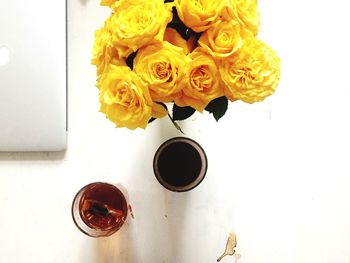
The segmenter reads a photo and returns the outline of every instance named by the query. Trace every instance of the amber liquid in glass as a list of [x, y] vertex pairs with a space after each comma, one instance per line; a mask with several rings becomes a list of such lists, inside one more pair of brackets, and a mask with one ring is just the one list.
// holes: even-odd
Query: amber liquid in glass
[[86, 189], [81, 198], [79, 205], [79, 209], [81, 217], [85, 224], [91, 228], [105, 231], [112, 230], [116, 230], [120, 228], [123, 224], [126, 219], [127, 215], [127, 203], [124, 196], [120, 190], [116, 187], [112, 185], [104, 183], [95, 183]]

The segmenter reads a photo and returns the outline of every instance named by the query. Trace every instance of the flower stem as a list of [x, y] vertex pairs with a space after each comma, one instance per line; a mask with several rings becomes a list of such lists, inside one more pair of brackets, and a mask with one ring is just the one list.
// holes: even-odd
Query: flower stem
[[168, 112], [168, 116], [173, 124], [177, 130], [179, 130], [183, 135], [184, 133], [178, 123], [177, 124]]

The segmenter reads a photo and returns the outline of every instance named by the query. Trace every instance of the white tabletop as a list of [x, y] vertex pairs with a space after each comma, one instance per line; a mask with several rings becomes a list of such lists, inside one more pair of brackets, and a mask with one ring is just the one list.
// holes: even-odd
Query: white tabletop
[[[187, 136], [196, 140], [205, 148], [209, 162], [208, 175], [199, 187], [188, 193], [171, 193], [160, 186], [153, 175], [152, 160], [157, 147], [168, 138], [179, 135], [168, 119], [155, 122], [145, 130], [130, 131], [116, 128], [98, 110], [98, 90], [94, 88], [95, 70], [90, 64], [94, 32], [108, 15], [108, 9], [100, 7], [97, 0], [69, 0], [69, 129], [68, 150], [64, 153], [0, 153], [0, 263], [103, 263], [162, 263], [214, 262], [224, 249], [228, 232], [235, 231], [238, 241], [237, 251], [242, 255], [241, 263], [350, 263], [350, 202], [349, 181], [350, 129], [349, 38], [349, 4], [348, 0], [320, 1], [313, 0], [305, 1], [260, 0], [262, 20], [260, 37], [274, 48], [282, 59], [282, 77], [277, 92], [265, 102], [251, 105], [238, 102], [230, 104], [227, 115], [217, 123], [207, 114], [199, 114], [181, 124]], [[75, 194], [83, 185], [95, 181], [119, 182], [128, 189], [135, 216], [135, 220], [129, 220], [119, 232], [110, 238], [92, 239], [80, 233], [73, 223], [70, 213], [71, 202]], [[233, 258], [225, 258], [222, 262], [233, 262]]]

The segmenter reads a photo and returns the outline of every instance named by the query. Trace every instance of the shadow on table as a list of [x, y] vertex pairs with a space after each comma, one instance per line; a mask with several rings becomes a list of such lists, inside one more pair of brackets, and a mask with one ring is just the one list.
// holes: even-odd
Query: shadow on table
[[65, 157], [66, 151], [61, 151], [57, 152], [0, 152], [0, 162], [5, 161], [50, 161], [63, 160]]
[[137, 251], [134, 247], [134, 238], [132, 235], [132, 223], [126, 222], [122, 228], [118, 232], [111, 236], [106, 238], [100, 238], [96, 239], [96, 258], [95, 262], [97, 263], [132, 262], [137, 262]]
[[85, 6], [89, 1], [90, 0], [79, 0], [80, 3]]
[[[170, 249], [170, 256], [171, 262], [187, 262], [182, 256], [185, 242], [191, 238], [188, 231], [188, 220], [191, 216], [191, 212], [189, 207], [192, 193], [190, 192], [179, 193], [173, 192], [163, 188], [163, 194], [165, 214], [167, 221], [167, 234], [168, 232], [167, 240], [169, 241]], [[159, 122], [158, 137], [158, 147], [167, 140], [176, 137], [189, 137], [186, 133], [186, 122], [177, 122], [185, 133], [184, 135], [178, 130], [176, 128], [169, 119], [166, 121]], [[159, 187], [164, 187], [159, 184]]]
[[167, 217], [168, 225], [168, 232], [169, 234], [168, 239], [170, 242], [171, 248], [170, 253], [171, 257], [175, 262], [179, 262], [184, 260], [181, 255], [183, 254], [183, 245], [185, 241], [190, 239], [190, 234], [187, 227], [188, 220], [187, 219], [191, 216], [191, 212], [189, 208], [189, 204], [191, 197], [191, 192], [181, 193], [177, 193], [169, 191], [164, 189], [165, 207]]

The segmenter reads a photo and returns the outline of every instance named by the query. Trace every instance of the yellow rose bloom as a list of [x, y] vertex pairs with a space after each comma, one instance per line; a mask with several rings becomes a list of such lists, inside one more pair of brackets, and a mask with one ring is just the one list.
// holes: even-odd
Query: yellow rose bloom
[[234, 20], [228, 21], [221, 21], [217, 23], [203, 33], [198, 42], [198, 45], [202, 47], [207, 52], [216, 59], [225, 58], [230, 56], [240, 48], [243, 44], [243, 38], [245, 38], [245, 35], [250, 35], [246, 30], [241, 30], [241, 26], [238, 22]]
[[167, 28], [165, 32], [164, 39], [164, 41], [166, 41], [170, 43], [175, 46], [183, 48], [186, 55], [192, 52], [194, 45], [193, 41], [190, 40], [192, 40], [191, 38], [188, 42], [184, 39], [182, 37], [175, 29], [171, 28]]
[[187, 27], [191, 28], [194, 32], [202, 32], [208, 29], [212, 23], [216, 20], [221, 13], [225, 4], [226, 0], [175, 0], [175, 4], [179, 17]]
[[150, 43], [163, 41], [164, 33], [166, 26], [172, 19], [172, 4], [164, 4], [163, 0], [120, 0], [113, 5], [114, 13], [111, 18], [111, 26], [113, 29], [113, 42], [117, 49], [120, 56], [125, 57], [136, 51], [141, 47]]
[[101, 0], [101, 6], [107, 6], [111, 7], [116, 1], [119, 1], [117, 0]]
[[151, 98], [147, 87], [135, 73], [125, 66], [118, 66], [110, 65], [107, 71], [104, 73], [99, 81], [100, 89], [100, 100], [101, 106], [100, 111], [106, 114], [106, 117], [119, 127], [126, 127], [133, 130], [139, 127], [145, 129], [151, 117], [161, 117], [166, 115], [167, 111], [164, 109], [162, 110], [160, 105], [154, 103]]
[[92, 64], [96, 66], [97, 72], [98, 77], [103, 73], [110, 64], [119, 65], [123, 64], [123, 60], [119, 58], [117, 50], [114, 46], [112, 42], [112, 38], [111, 31], [109, 25], [109, 20], [105, 21], [105, 26], [95, 32], [95, 37], [93, 49], [93, 53]]
[[229, 21], [234, 20], [240, 23], [242, 27], [252, 32], [255, 37], [258, 34], [260, 26], [260, 13], [259, 13], [257, 0], [227, 0], [223, 12], [222, 17]]
[[164, 40], [163, 44], [157, 45], [150, 45], [140, 49], [137, 54], [134, 61], [134, 70], [149, 86], [151, 96], [154, 101], [163, 102], [170, 102], [180, 95], [181, 90], [187, 81], [186, 74], [186, 67], [188, 63], [188, 59], [185, 54], [183, 49], [175, 46]]
[[218, 69], [213, 58], [209, 55], [205, 53], [199, 48], [198, 48], [188, 56], [192, 59], [190, 60], [188, 70], [189, 80], [184, 87], [182, 96], [174, 100], [178, 106], [182, 107], [186, 106], [190, 106], [200, 112], [202, 112], [211, 100], [215, 99], [224, 95], [221, 83], [220, 74]]
[[232, 101], [239, 99], [248, 103], [252, 103], [264, 100], [268, 96], [274, 93], [280, 78], [280, 60], [276, 53], [266, 44], [264, 42], [252, 38], [251, 40], [246, 42], [244, 46], [234, 55], [228, 59], [220, 61], [219, 68], [222, 80], [225, 84], [224, 89], [225, 95]]

